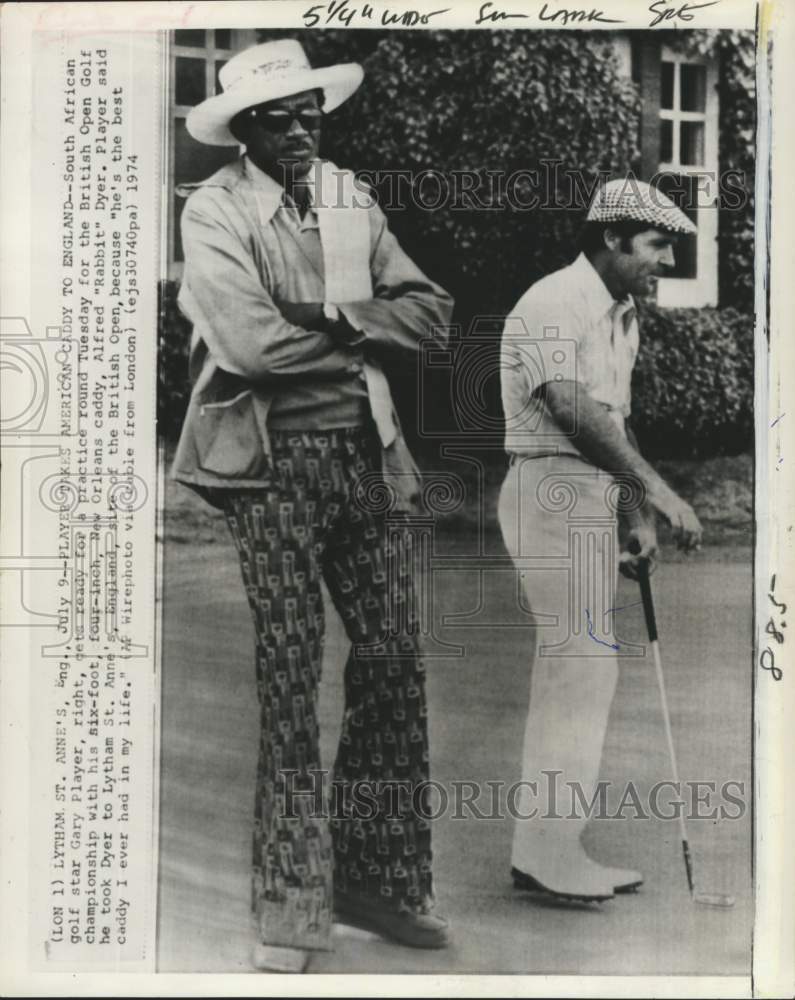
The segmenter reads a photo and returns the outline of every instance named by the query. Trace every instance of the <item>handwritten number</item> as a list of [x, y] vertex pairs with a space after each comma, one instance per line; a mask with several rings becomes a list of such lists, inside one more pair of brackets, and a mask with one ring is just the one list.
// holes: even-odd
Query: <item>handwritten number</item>
[[772, 676], [775, 681], [780, 681], [783, 675], [782, 671], [779, 667], [775, 666], [775, 659], [773, 651], [767, 646], [763, 651], [760, 657], [760, 664], [763, 669], [770, 671]]
[[787, 609], [787, 605], [783, 602], [779, 602], [774, 598], [772, 593], [769, 593], [769, 599], [782, 615], [786, 613]]
[[772, 616], [766, 626], [765, 630], [768, 634], [772, 635], [779, 644], [783, 644], [785, 638], [782, 632], [778, 631]]
[[319, 9], [323, 9], [324, 5], [319, 4], [312, 7], [302, 15], [305, 22], [305, 27], [314, 27], [320, 20], [320, 16], [315, 12]]

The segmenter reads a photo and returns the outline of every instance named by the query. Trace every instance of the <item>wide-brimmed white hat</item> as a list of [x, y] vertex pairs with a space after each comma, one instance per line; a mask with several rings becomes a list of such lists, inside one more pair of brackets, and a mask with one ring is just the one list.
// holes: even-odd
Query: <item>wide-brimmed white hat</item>
[[237, 145], [238, 141], [229, 130], [229, 123], [235, 115], [246, 108], [321, 87], [325, 95], [323, 111], [332, 111], [353, 94], [363, 79], [363, 68], [355, 63], [340, 64], [324, 68], [312, 69], [301, 44], [297, 40], [286, 39], [253, 46], [233, 56], [220, 70], [219, 77], [223, 92], [192, 108], [186, 119], [187, 130], [197, 141], [212, 145]]

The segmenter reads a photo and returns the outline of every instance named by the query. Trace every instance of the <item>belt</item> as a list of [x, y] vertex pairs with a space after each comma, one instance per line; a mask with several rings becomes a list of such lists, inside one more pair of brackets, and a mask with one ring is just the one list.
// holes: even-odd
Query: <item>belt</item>
[[592, 464], [583, 456], [579, 454], [555, 451], [550, 451], [546, 452], [518, 453], [509, 453], [509, 468], [512, 468], [520, 459], [523, 461], [541, 458], [555, 457], [564, 458], [575, 458], [587, 464]]
[[511, 469], [521, 460], [527, 462], [535, 458], [575, 458], [579, 461], [589, 465], [593, 466], [593, 462], [589, 462], [587, 458], [583, 455], [576, 455], [570, 451], [534, 451], [525, 453], [515, 452], [509, 452], [508, 468]]

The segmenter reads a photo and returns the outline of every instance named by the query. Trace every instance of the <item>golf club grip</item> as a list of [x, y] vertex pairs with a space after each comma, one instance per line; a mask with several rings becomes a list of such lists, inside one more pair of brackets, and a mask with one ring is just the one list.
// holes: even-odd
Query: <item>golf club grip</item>
[[652, 596], [648, 565], [648, 561], [642, 559], [638, 564], [637, 572], [649, 641], [653, 642], [658, 640], [658, 636], [654, 606]]
[[684, 859], [689, 890], [692, 896], [694, 890], [694, 883], [692, 867], [692, 861], [688, 840], [684, 838], [682, 840], [683, 855]]

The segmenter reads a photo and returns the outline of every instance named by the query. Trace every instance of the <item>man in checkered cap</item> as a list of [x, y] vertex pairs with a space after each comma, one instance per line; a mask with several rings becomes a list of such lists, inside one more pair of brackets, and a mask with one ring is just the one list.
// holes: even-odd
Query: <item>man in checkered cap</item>
[[640, 559], [652, 566], [657, 552], [655, 513], [671, 524], [679, 545], [686, 550], [699, 546], [702, 529], [694, 512], [642, 458], [629, 428], [631, 375], [638, 348], [638, 323], [633, 295], [648, 295], [673, 264], [678, 237], [696, 232], [693, 223], [662, 193], [633, 177], [604, 184], [593, 200], [579, 240], [580, 253], [572, 264], [543, 278], [525, 293], [507, 319], [503, 335], [501, 375], [510, 468], [500, 494], [499, 518], [505, 544], [517, 567], [537, 627], [532, 633], [530, 705], [526, 727], [512, 855], [514, 886], [560, 899], [601, 900], [639, 888], [644, 878], [639, 871], [600, 864], [586, 853], [581, 840], [590, 813], [604, 806], [606, 787], [598, 782], [601, 755], [618, 673], [614, 624], [618, 570], [635, 579]]

